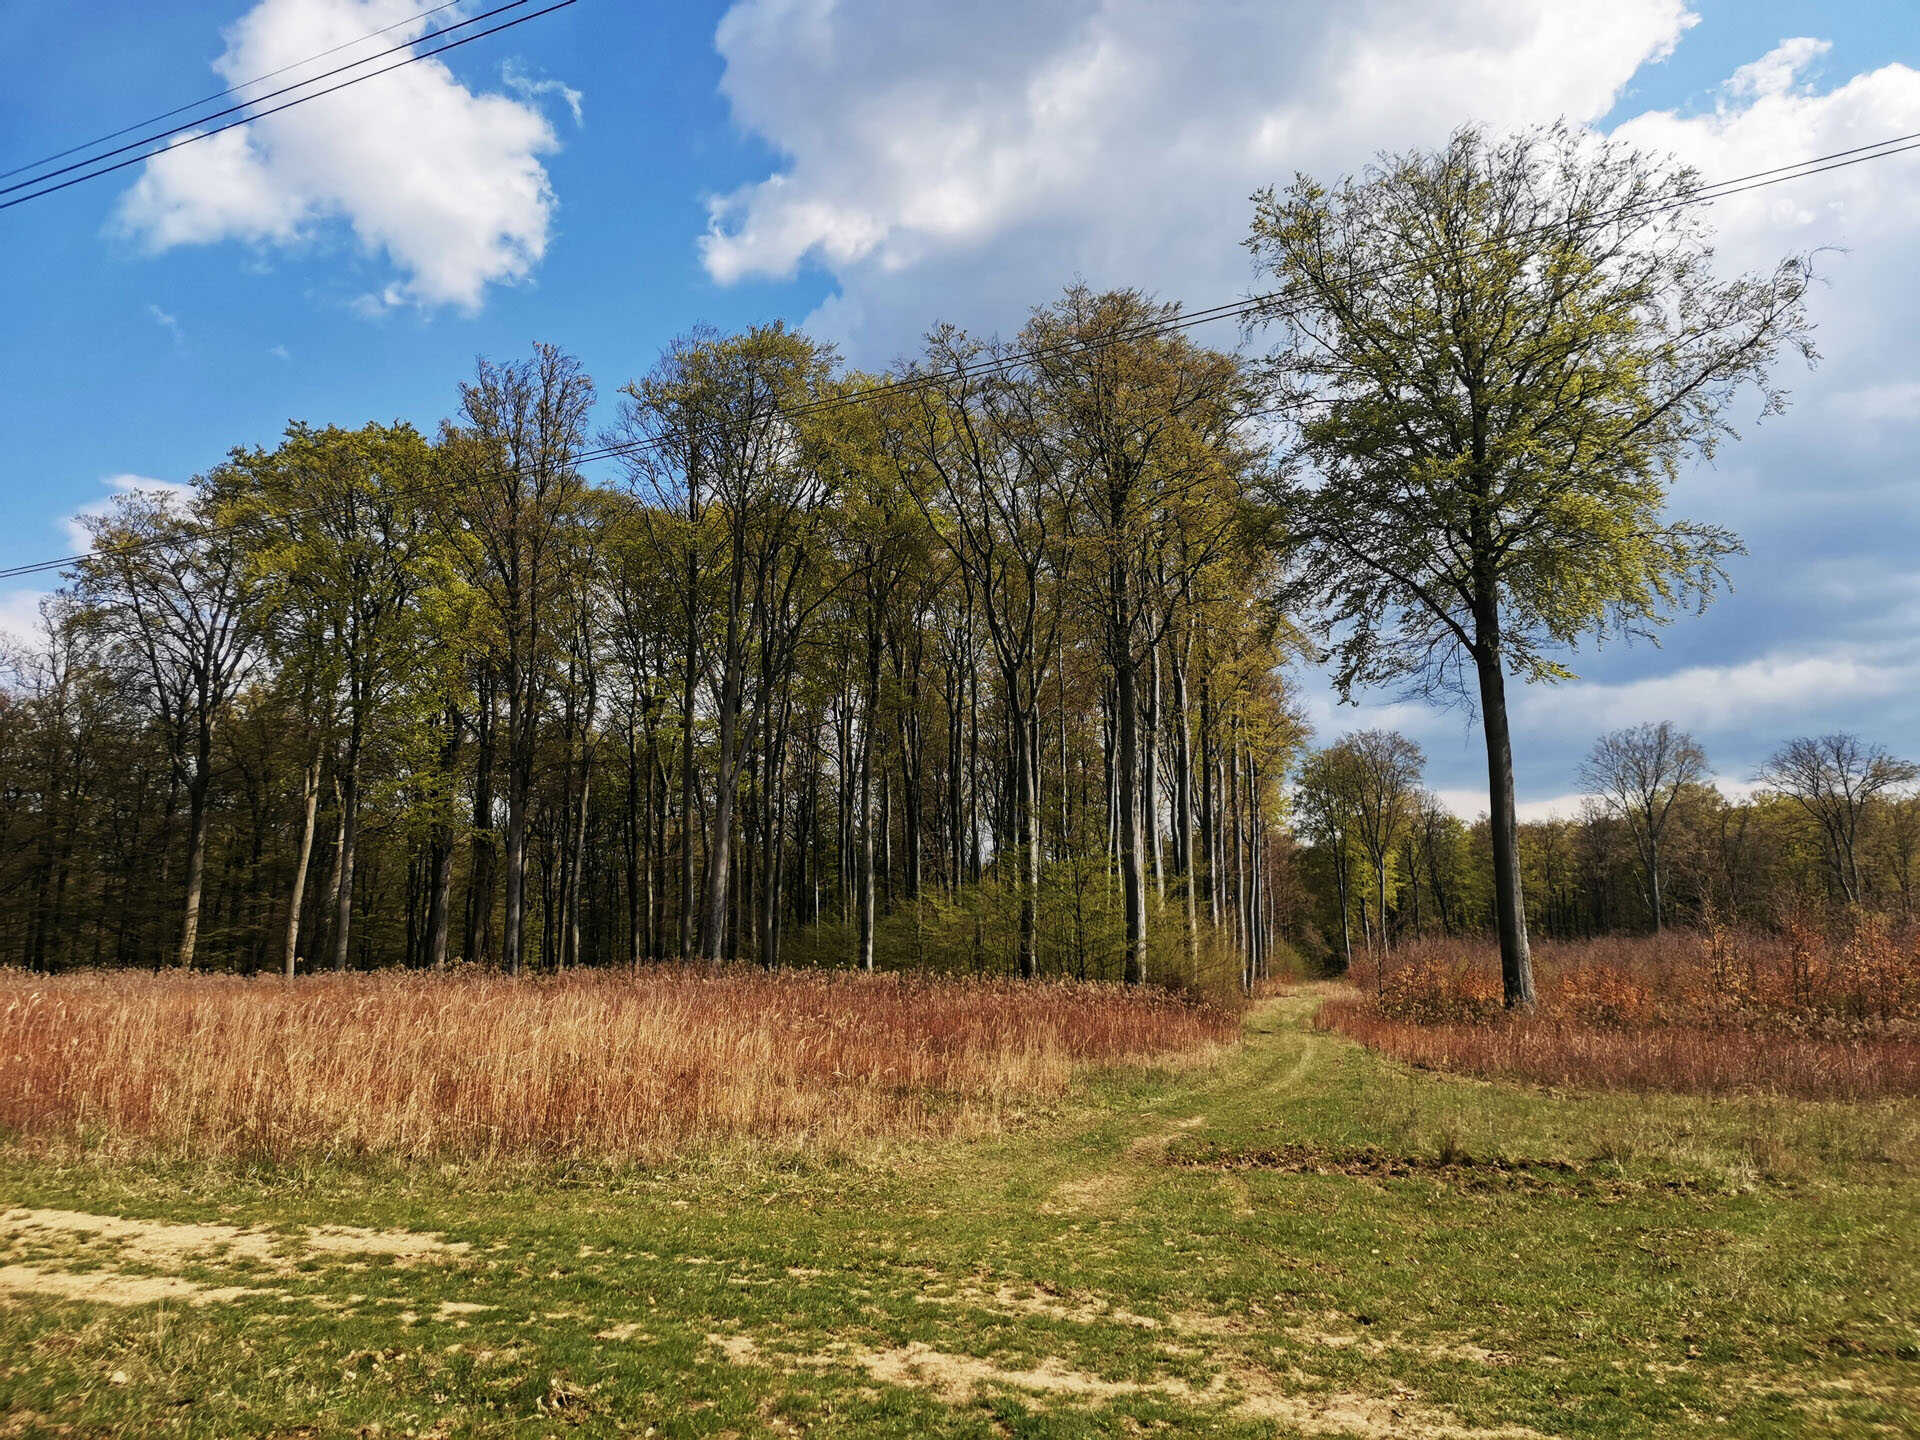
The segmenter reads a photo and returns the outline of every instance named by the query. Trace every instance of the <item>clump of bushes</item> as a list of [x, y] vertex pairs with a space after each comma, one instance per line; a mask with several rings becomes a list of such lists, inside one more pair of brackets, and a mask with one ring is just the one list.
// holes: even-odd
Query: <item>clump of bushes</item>
[[1385, 963], [1356, 964], [1354, 991], [1323, 1006], [1318, 1022], [1412, 1063], [1553, 1083], [1619, 1088], [1766, 1092], [1846, 1100], [1920, 1093], [1920, 933], [1897, 931], [1877, 916], [1861, 914], [1830, 930], [1795, 919], [1774, 932], [1736, 931], [1712, 923], [1697, 931], [1537, 945], [1534, 953], [1539, 1006], [1529, 1015], [1511, 1015], [1502, 1006], [1497, 949], [1490, 940], [1422, 940], [1403, 947]]

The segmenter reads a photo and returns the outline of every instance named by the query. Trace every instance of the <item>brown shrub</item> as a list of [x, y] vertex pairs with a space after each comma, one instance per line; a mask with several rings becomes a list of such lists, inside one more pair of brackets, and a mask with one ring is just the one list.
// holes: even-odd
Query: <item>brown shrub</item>
[[1463, 962], [1428, 949], [1405, 957], [1376, 986], [1380, 1012], [1390, 1018], [1424, 1026], [1452, 1021], [1483, 1022], [1496, 1017], [1502, 1010], [1501, 986], [1497, 971], [1489, 972], [1484, 965]]
[[1328, 1002], [1317, 1021], [1409, 1063], [1552, 1084], [1707, 1092], [1751, 1091], [1850, 1100], [1920, 1093], [1920, 951], [1913, 936], [1897, 937], [1875, 917], [1860, 916], [1835, 935], [1790, 922], [1778, 933], [1734, 932], [1713, 924], [1701, 931], [1538, 945], [1534, 951], [1539, 1008], [1530, 1016], [1509, 1016], [1499, 1006], [1498, 953], [1488, 941], [1425, 941], [1408, 945], [1390, 960], [1385, 977], [1357, 965], [1355, 992]]
[[280, 1159], [303, 1155], [658, 1160], [695, 1147], [729, 1143], [786, 1150], [838, 1147], [874, 1136], [959, 1134], [993, 1127], [1019, 1106], [1061, 1091], [1075, 1065], [1141, 1061], [1193, 1051], [1238, 1033], [1234, 1016], [1155, 993], [1084, 984], [912, 979], [896, 976], [666, 969], [517, 981], [493, 974], [371, 974], [280, 980], [118, 972], [50, 978], [0, 970], [0, 1126], [20, 1136], [128, 1141], [172, 1151]]

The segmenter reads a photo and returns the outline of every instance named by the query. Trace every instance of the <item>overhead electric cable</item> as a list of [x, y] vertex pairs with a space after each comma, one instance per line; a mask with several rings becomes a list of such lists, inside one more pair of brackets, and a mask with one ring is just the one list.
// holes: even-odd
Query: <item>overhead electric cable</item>
[[[286, 101], [276, 106], [234, 119], [208, 130], [191, 131], [175, 143], [150, 152], [131, 156], [62, 180], [57, 183], [30, 190], [0, 202], [0, 210], [5, 210], [88, 181], [175, 151], [183, 147], [323, 97], [426, 59], [430, 59], [462, 46], [504, 31], [575, 4], [579, 0], [557, 0], [544, 8], [435, 47], [410, 54], [405, 58], [363, 75], [354, 76], [321, 90]], [[491, 15], [531, 2], [531, 0], [513, 0], [508, 4], [486, 14]], [[417, 42], [409, 42], [404, 46], [394, 47], [395, 50], [408, 49]], [[340, 69], [354, 69], [365, 62], [356, 62]], [[307, 81], [286, 89], [300, 89], [313, 81]], [[482, 15], [466, 23], [476, 23], [488, 15]], [[232, 107], [232, 109], [247, 109], [256, 101], [247, 105]], [[65, 172], [55, 171], [42, 179]], [[120, 147], [114, 154], [131, 147]], [[328, 77], [320, 75], [316, 80]], [[38, 184], [37, 180], [26, 183]], [[391, 50], [381, 54], [395, 53]], [[337, 74], [338, 70], [327, 74]]]
[[238, 83], [213, 94], [136, 121], [96, 138], [0, 171], [0, 180], [106, 143], [130, 132], [214, 102], [324, 58], [460, 4], [463, 0], [444, 0], [440, 4], [266, 73]]

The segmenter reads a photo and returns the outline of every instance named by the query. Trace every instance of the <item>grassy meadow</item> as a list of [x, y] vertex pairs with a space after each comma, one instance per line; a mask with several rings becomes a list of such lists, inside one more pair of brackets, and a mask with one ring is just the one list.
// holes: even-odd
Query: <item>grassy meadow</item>
[[[405, 1143], [376, 1117], [395, 1097], [366, 1081], [361, 1146], [330, 1151], [185, 1125], [180, 1108], [139, 1135], [105, 1133], [111, 1087], [35, 1119], [12, 1096], [0, 1188], [0, 1436], [1349, 1436], [1898, 1436], [1920, 1422], [1920, 1102], [1896, 1096], [1857, 1102], [1549, 1089], [1409, 1068], [1313, 1022], [1348, 986], [1301, 986], [1229, 1020], [1071, 987], [1038, 987], [1001, 1060], [971, 1058], [957, 1018], [1022, 996], [991, 987], [901, 989], [875, 1027], [947, 1068], [859, 1071], [860, 1038], [842, 1040], [840, 1074], [795, 1036], [832, 1030], [833, 987], [805, 977], [787, 1008], [728, 997], [698, 1015], [737, 1034], [709, 1054], [784, 1067], [762, 1084], [799, 1095], [778, 1126], [755, 1132], [724, 1106], [681, 1125], [674, 1143], [611, 1108], [616, 1154]], [[405, 981], [311, 988], [328, 1024], [377, 1034], [387, 1007], [426, 1003]], [[568, 982], [535, 992], [604, 1041], [630, 1006], [665, 1005], [680, 976], [650, 1001]], [[187, 1030], [209, 1059], [231, 1032], [229, 989], [206, 982]], [[464, 1022], [452, 981], [442, 1088], [463, 1044], [477, 1066], [531, 1037], [493, 1041]], [[165, 1008], [147, 980], [118, 976], [129, 1004]], [[154, 1059], [121, 1033], [109, 1069]], [[248, 1023], [305, 1036], [300, 1019], [278, 1012]], [[16, 994], [4, 1067], [22, 1064]], [[582, 1052], [580, 1086], [604, 1079]], [[120, 1033], [102, 1021], [79, 1049]]]

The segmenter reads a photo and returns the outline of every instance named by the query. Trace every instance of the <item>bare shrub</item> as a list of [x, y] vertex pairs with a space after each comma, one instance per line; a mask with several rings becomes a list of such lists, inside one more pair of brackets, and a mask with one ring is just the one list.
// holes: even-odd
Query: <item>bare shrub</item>
[[1777, 933], [1737, 932], [1710, 923], [1703, 931], [1541, 945], [1535, 950], [1540, 1004], [1532, 1015], [1510, 1015], [1500, 1007], [1497, 956], [1488, 942], [1426, 941], [1405, 947], [1383, 980], [1369, 967], [1356, 966], [1354, 991], [1328, 1002], [1317, 1021], [1409, 1063], [1555, 1084], [1712, 1092], [1754, 1091], [1814, 1098], [1862, 1099], [1920, 1093], [1920, 946], [1913, 935], [1898, 936], [1876, 917], [1859, 914], [1831, 935], [1794, 919]]

